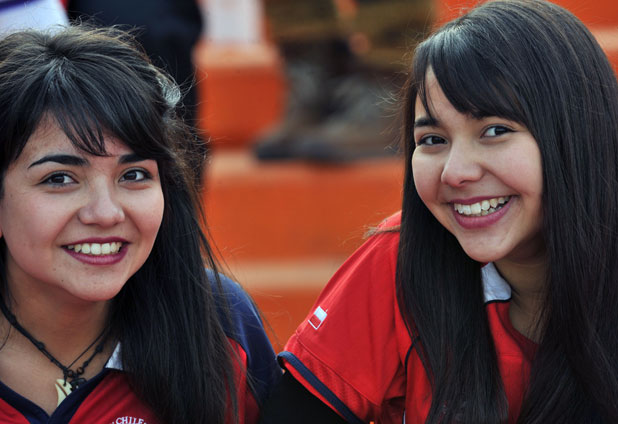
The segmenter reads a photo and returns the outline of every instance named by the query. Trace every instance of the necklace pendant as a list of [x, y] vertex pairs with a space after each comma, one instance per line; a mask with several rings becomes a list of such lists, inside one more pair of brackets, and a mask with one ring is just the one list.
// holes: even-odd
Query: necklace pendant
[[73, 391], [77, 389], [84, 383], [87, 381], [85, 378], [81, 377], [77, 378], [75, 378], [69, 382], [69, 383], [71, 387], [71, 391]]
[[58, 397], [58, 401], [57, 406], [59, 406], [62, 402], [73, 390], [73, 389], [72, 385], [63, 378], [61, 378], [56, 380], [56, 384], [55, 384], [57, 391]]

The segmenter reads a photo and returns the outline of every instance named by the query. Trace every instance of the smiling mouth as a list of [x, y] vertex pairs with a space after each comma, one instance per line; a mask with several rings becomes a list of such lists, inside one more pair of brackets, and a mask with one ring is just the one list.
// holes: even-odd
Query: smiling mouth
[[117, 254], [121, 249], [124, 243], [120, 242], [113, 242], [109, 243], [84, 243], [66, 246], [64, 247], [75, 252], [93, 256], [100, 256]]
[[483, 200], [483, 201], [471, 204], [465, 204], [453, 203], [454, 210], [460, 215], [468, 217], [479, 217], [488, 215], [499, 210], [506, 205], [511, 198], [511, 196], [507, 196], [503, 197], [499, 197]]

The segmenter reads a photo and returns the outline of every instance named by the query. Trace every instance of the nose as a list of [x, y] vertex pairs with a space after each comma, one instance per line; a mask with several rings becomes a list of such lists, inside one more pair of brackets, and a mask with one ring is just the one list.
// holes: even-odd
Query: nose
[[79, 210], [78, 217], [83, 224], [90, 225], [98, 225], [102, 227], [111, 227], [125, 220], [124, 210], [115, 193], [113, 187], [109, 187], [108, 184], [99, 182], [90, 187], [86, 204]]
[[480, 180], [483, 174], [483, 170], [482, 159], [479, 154], [474, 148], [463, 141], [459, 143], [453, 143], [449, 151], [442, 171], [441, 178], [441, 183], [454, 187], [460, 187], [466, 184]]

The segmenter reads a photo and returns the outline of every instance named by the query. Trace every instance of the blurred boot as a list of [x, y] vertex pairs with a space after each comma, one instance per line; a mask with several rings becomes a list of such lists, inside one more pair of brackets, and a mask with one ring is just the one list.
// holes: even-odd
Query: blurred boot
[[330, 112], [329, 97], [323, 90], [322, 82], [325, 78], [323, 69], [317, 65], [306, 62], [293, 62], [288, 64], [286, 69], [288, 84], [288, 96], [283, 121], [275, 127], [269, 130], [255, 141], [254, 150], [258, 158], [268, 160], [293, 158], [296, 154], [293, 140], [297, 134], [322, 122]]
[[264, 160], [291, 159], [337, 162], [366, 158], [396, 155], [399, 130], [399, 122], [395, 96], [398, 86], [391, 76], [383, 81], [357, 72], [321, 80], [319, 71], [311, 72], [307, 68], [299, 74], [304, 78], [291, 77], [290, 98], [288, 111], [282, 124], [255, 142], [255, 151], [258, 157]]
[[398, 141], [400, 126], [396, 104], [397, 85], [390, 81], [384, 82], [358, 74], [352, 74], [339, 80], [333, 90], [333, 101], [339, 106], [320, 125], [299, 131], [293, 141], [295, 157], [315, 161], [338, 162], [377, 157], [392, 156], [398, 154]]
[[346, 42], [337, 38], [330, 38], [318, 41], [289, 42], [281, 45], [282, 54], [286, 59], [286, 74], [288, 89], [286, 108], [282, 121], [275, 127], [267, 131], [254, 142], [255, 152], [259, 159], [283, 159], [296, 157], [297, 153], [294, 140], [298, 134], [321, 123], [339, 107], [333, 101], [332, 90], [333, 82], [339, 80], [342, 76], [350, 73], [353, 62], [351, 53]]

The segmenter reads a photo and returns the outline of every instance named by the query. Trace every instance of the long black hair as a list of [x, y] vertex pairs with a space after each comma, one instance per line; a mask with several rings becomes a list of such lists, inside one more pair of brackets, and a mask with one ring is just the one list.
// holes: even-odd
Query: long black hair
[[[216, 305], [222, 301], [219, 282], [211, 287], [204, 266], [216, 269], [210, 248], [201, 230], [200, 210], [195, 187], [195, 171], [187, 165], [194, 137], [176, 113], [180, 95], [177, 85], [165, 74], [153, 66], [128, 33], [115, 29], [90, 29], [78, 26], [65, 29], [54, 34], [28, 31], [13, 34], [0, 41], [0, 172], [3, 176], [10, 163], [16, 159], [39, 124], [46, 119], [55, 121], [75, 146], [90, 154], [105, 155], [105, 136], [112, 136], [120, 140], [141, 157], [157, 160], [165, 203], [162, 223], [151, 253], [145, 263], [112, 301], [109, 322], [111, 332], [121, 344], [122, 362], [134, 391], [150, 407], [163, 423], [223, 423], [226, 417], [235, 416], [236, 404], [232, 351], [223, 330]], [[7, 289], [4, 277], [4, 294]]]
[[508, 407], [484, 306], [480, 264], [468, 257], [455, 239], [431, 214], [419, 197], [413, 179], [411, 160], [414, 149], [413, 124], [417, 96], [430, 112], [424, 81], [430, 67], [448, 100], [459, 111], [476, 117], [499, 116], [524, 124], [537, 141], [541, 153], [543, 170], [543, 235], [547, 250], [547, 276], [541, 316], [541, 336], [518, 423], [587, 423], [618, 422], [618, 87], [612, 66], [590, 32], [569, 11], [543, 0], [501, 0], [486, 3], [444, 26], [417, 47], [404, 98], [406, 165], [397, 286], [400, 306], [411, 332], [420, 339], [420, 354], [433, 386], [433, 399], [427, 422], [501, 423], [507, 420]]

